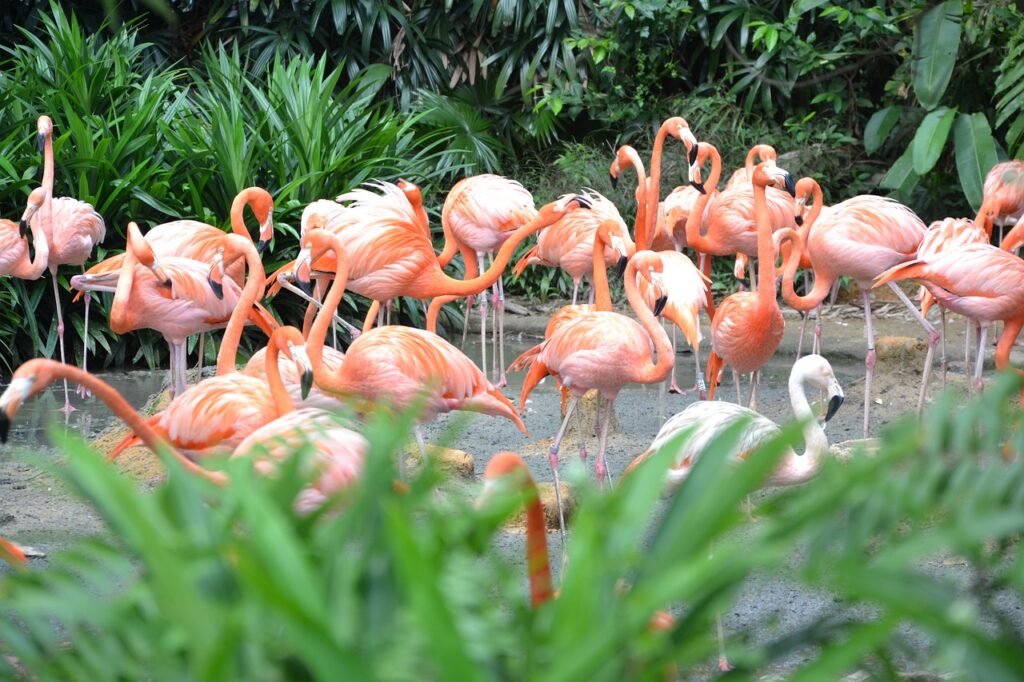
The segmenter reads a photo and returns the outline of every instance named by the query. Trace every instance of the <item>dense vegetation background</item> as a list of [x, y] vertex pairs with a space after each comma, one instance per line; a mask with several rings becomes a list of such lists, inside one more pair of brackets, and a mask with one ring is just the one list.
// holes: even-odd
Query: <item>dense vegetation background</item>
[[[184, 216], [224, 225], [232, 196], [245, 185], [265, 185], [276, 197], [275, 223], [280, 228], [268, 267], [293, 255], [300, 207], [313, 199], [333, 196], [371, 178], [407, 177], [424, 185], [428, 207], [436, 219], [446, 188], [462, 175], [492, 170], [518, 178], [543, 202], [584, 184], [613, 196], [625, 215], [632, 212], [631, 190], [607, 185], [607, 164], [616, 145], [627, 142], [645, 150], [660, 119], [683, 114], [699, 137], [717, 144], [729, 168], [757, 141], [774, 144], [792, 172], [817, 176], [830, 203], [861, 192], [893, 193], [928, 219], [972, 213], [979, 202], [981, 176], [998, 157], [1020, 156], [1024, 145], [1024, 16], [1014, 2], [826, 2], [822, 1], [630, 2], [619, 0], [466, 0], [365, 3], [346, 0], [142, 0], [87, 2], [16, 0], [0, 11], [0, 89], [0, 212], [17, 216], [40, 173], [32, 122], [44, 111], [56, 120], [57, 193], [92, 202], [107, 220], [109, 235], [99, 255], [120, 249], [128, 219], [147, 226]], [[0, 282], [0, 355], [9, 366], [31, 355], [53, 353], [57, 335], [45, 283]], [[151, 336], [114, 337], [101, 325], [91, 325], [90, 334], [106, 363], [159, 362], [165, 348]], [[543, 296], [565, 291], [566, 282], [555, 274], [534, 267], [513, 291]], [[82, 333], [81, 311], [70, 314], [72, 335]], [[667, 183], [681, 177], [670, 157]]]

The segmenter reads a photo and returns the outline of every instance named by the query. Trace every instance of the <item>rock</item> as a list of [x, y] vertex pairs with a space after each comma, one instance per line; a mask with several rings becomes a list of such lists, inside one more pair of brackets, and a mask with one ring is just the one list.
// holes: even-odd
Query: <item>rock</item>
[[856, 455], [862, 453], [868, 456], [872, 456], [877, 451], [880, 441], [878, 438], [864, 438], [860, 439], [853, 439], [829, 445], [829, 453], [839, 461], [847, 461], [851, 459]]
[[876, 339], [876, 350], [878, 362], [911, 363], [919, 365], [924, 361], [929, 345], [921, 338], [898, 336], [881, 336]]
[[533, 314], [531, 310], [519, 304], [509, 300], [506, 300], [505, 305], [505, 309], [507, 313], [520, 316], [528, 316]]
[[[537, 487], [544, 513], [546, 525], [549, 530], [558, 530], [559, 524], [557, 505], [553, 482], [538, 482]], [[561, 482], [561, 494], [563, 506], [563, 513], [566, 525], [568, 527], [575, 509], [576, 503], [572, 490], [565, 482]], [[526, 516], [525, 510], [521, 510], [511, 517], [507, 523], [509, 527], [520, 530], [525, 530]]]
[[19, 544], [19, 547], [24, 555], [28, 558], [44, 558], [48, 555], [44, 551], [33, 547]]
[[[426, 444], [427, 456], [433, 459], [445, 473], [462, 479], [471, 480], [475, 478], [475, 465], [473, 456], [463, 451], [445, 448], [431, 444]], [[405, 453], [405, 465], [410, 468], [418, 467], [420, 463], [420, 453], [415, 446], [412, 451]]]

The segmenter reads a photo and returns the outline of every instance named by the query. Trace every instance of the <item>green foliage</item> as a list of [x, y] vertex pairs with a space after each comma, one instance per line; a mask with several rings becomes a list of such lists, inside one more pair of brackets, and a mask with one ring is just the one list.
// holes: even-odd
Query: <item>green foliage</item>
[[[918, 423], [904, 422], [887, 429], [876, 454], [857, 453], [847, 462], [828, 461], [814, 482], [764, 498], [757, 511], [762, 520], [739, 535], [741, 499], [758, 487], [800, 432], [794, 424], [738, 467], [730, 461], [740, 433], [735, 428], [710, 445], [681, 489], [665, 504], [658, 502], [668, 450], [656, 455], [610, 491], [600, 492], [577, 475], [575, 483], [580, 503], [558, 598], [534, 611], [526, 606], [522, 561], [513, 562], [493, 542], [504, 520], [523, 496], [500, 484], [481, 506], [460, 486], [437, 495], [438, 471], [430, 464], [410, 480], [408, 493], [396, 492], [394, 459], [409, 437], [411, 415], [374, 417], [364, 430], [370, 445], [362, 480], [333, 500], [334, 508], [303, 518], [291, 510], [311, 451], [298, 449], [273, 478], [257, 477], [247, 459], [224, 462], [232, 482], [223, 490], [191, 477], [170, 462], [170, 479], [154, 492], [142, 491], [73, 437], [57, 439], [70, 458], [65, 466], [43, 465], [100, 513], [111, 533], [79, 540], [44, 569], [8, 574], [0, 580], [0, 670], [13, 677], [13, 661], [39, 679], [330, 679], [342, 670], [357, 679], [660, 679], [670, 664], [685, 678], [704, 673], [717, 652], [712, 628], [717, 614], [728, 609], [751, 575], [784, 573], [795, 589], [830, 593], [835, 604], [793, 631], [767, 636], [767, 622], [750, 622], [731, 635], [730, 656], [741, 677], [796, 664], [792, 679], [837, 679], [858, 668], [872, 677], [895, 678], [903, 670], [968, 679], [1015, 679], [1023, 635], [997, 600], [1024, 590], [1019, 537], [1024, 528], [1024, 460], [1002, 461], [1001, 448], [1024, 449], [1016, 401], [1021, 381], [1013, 374], [1000, 377], [981, 398], [966, 405], [947, 394]], [[665, 633], [649, 628], [652, 613], [670, 607], [677, 620]], [[967, 580], [926, 567], [949, 558], [964, 563]], [[906, 641], [909, 629], [924, 633], [931, 644], [925, 650]]]
[[1024, 158], [1024, 24], [1022, 24], [1009, 42], [1004, 58], [998, 68], [999, 77], [996, 82], [995, 95], [998, 99], [996, 106], [997, 117], [995, 123], [1000, 128], [1009, 123], [1006, 142], [1011, 158]]

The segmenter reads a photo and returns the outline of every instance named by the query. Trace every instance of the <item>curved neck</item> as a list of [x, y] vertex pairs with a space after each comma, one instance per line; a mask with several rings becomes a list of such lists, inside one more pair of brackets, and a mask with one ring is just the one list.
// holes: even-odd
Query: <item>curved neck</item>
[[798, 230], [805, 245], [806, 245], [811, 228], [819, 216], [823, 208], [823, 193], [819, 184], [815, 181], [812, 185], [812, 196], [813, 204], [806, 217], [802, 226]]
[[454, 279], [438, 268], [430, 271], [430, 279], [425, 282], [420, 292], [423, 298], [445, 295], [464, 296], [475, 295], [494, 284], [504, 271], [518, 245], [530, 236], [560, 219], [565, 213], [560, 210], [542, 210], [530, 221], [519, 228], [503, 243], [489, 268], [480, 275], [462, 280]]
[[244, 209], [249, 204], [250, 198], [250, 189], [245, 189], [237, 194], [232, 203], [230, 210], [230, 226], [233, 233], [243, 236], [253, 241], [252, 237], [247, 228], [244, 221]]
[[705, 184], [706, 191], [696, 201], [687, 218], [685, 229], [688, 246], [701, 252], [710, 253], [715, 246], [712, 240], [701, 234], [705, 209], [720, 180], [721, 172], [721, 158], [717, 148], [708, 144], [711, 161], [711, 170], [708, 180]]
[[983, 205], [977, 214], [974, 220], [975, 225], [984, 230], [988, 241], [991, 241], [991, 236], [993, 229], [993, 221], [991, 220], [989, 211], [987, 211], [985, 206]]
[[753, 195], [754, 215], [757, 232], [757, 248], [759, 264], [759, 270], [757, 278], [758, 295], [762, 305], [773, 303], [776, 299], [775, 280], [776, 273], [775, 256], [772, 240], [772, 230], [770, 216], [768, 211], [765, 186], [757, 182], [753, 182]]
[[1009, 369], [1015, 372], [1019, 375], [1024, 376], [1024, 371], [1011, 366], [1010, 361], [1010, 355], [1013, 345], [1017, 338], [1024, 324], [1024, 318], [1018, 318], [1005, 321], [1003, 331], [998, 341], [995, 356], [995, 361], [996, 369], [1000, 371]]
[[314, 321], [307, 338], [307, 351], [312, 367], [316, 384], [323, 385], [327, 375], [323, 368], [323, 346], [334, 314], [343, 297], [347, 283], [349, 268], [348, 255], [341, 249], [332, 247], [337, 265], [336, 274], [324, 300], [323, 304]]
[[293, 412], [295, 408], [294, 403], [284, 384], [278, 363], [280, 350], [277, 342], [272, 337], [265, 353], [265, 369], [272, 398], [275, 404], [278, 416]]
[[787, 456], [796, 460], [787, 463], [787, 470], [793, 473], [793, 477], [787, 477], [787, 483], [799, 483], [807, 480], [816, 475], [828, 450], [828, 440], [823, 429], [814, 416], [806, 396], [803, 377], [794, 373], [789, 378], [789, 390], [792, 407], [797, 420], [804, 422], [803, 433], [806, 448], [803, 455], [798, 456], [791, 452]]
[[45, 134], [44, 145], [44, 166], [41, 186], [45, 189], [45, 197], [44, 202], [40, 210], [42, 216], [41, 220], [45, 222], [46, 227], [51, 235], [53, 234], [52, 215], [52, 201], [53, 197], [55, 176], [53, 144], [52, 137], [52, 129]]
[[265, 282], [265, 273], [261, 262], [249, 237], [248, 247], [244, 250], [248, 271], [248, 277], [237, 306], [232, 313], [225, 331], [220, 351], [217, 360], [217, 375], [222, 375], [236, 371], [236, 358], [237, 350], [245, 323], [253, 306], [258, 300], [264, 288]]
[[439, 264], [442, 268], [446, 266], [454, 256], [456, 252], [462, 250], [451, 229], [450, 222], [447, 212], [444, 212], [441, 219], [444, 242], [442, 250], [437, 259]]
[[44, 272], [48, 265], [49, 243], [46, 237], [40, 220], [30, 220], [29, 225], [32, 235], [32, 241], [31, 245], [34, 252], [30, 260], [28, 253], [28, 243], [26, 243], [25, 257], [12, 272], [14, 276], [25, 279], [37, 279]]
[[627, 157], [636, 172], [637, 178], [637, 188], [636, 193], [637, 209], [634, 224], [634, 238], [637, 250], [643, 250], [647, 248], [650, 232], [648, 228], [647, 219], [648, 214], [646, 205], [648, 192], [648, 180], [642, 160], [635, 149], [630, 148], [626, 152]]
[[71, 381], [87, 388], [98, 398], [120, 419], [151, 449], [158, 452], [164, 450], [170, 452], [183, 468], [219, 485], [226, 485], [227, 479], [222, 473], [209, 471], [199, 466], [184, 456], [153, 429], [148, 422], [135, 411], [116, 390], [100, 379], [74, 366], [46, 360], [55, 378], [61, 378]]
[[663, 124], [659, 129], [654, 142], [652, 153], [649, 179], [645, 193], [646, 205], [646, 216], [644, 233], [642, 242], [640, 235], [636, 237], [637, 250], [643, 250], [648, 248], [650, 237], [653, 233], [656, 225], [658, 210], [658, 204], [660, 200], [660, 180], [661, 160], [665, 141], [669, 131], [669, 127]]
[[759, 146], [754, 146], [749, 150], [745, 160], [745, 168], [748, 180], [752, 175], [756, 160], [759, 154]]
[[645, 365], [639, 368], [640, 383], [653, 383], [663, 380], [671, 370], [674, 364], [674, 354], [671, 344], [665, 331], [646, 304], [637, 286], [637, 272], [635, 259], [631, 259], [624, 274], [624, 286], [627, 298], [639, 322], [647, 332], [653, 341], [657, 354], [657, 362]]
[[[783, 235], [792, 237], [793, 247], [785, 259], [781, 290], [782, 297], [789, 306], [798, 311], [804, 312], [816, 308], [830, 293], [835, 277], [830, 274], [823, 273], [812, 266], [814, 278], [813, 289], [802, 296], [796, 293], [794, 283], [803, 252], [806, 246], [798, 232], [788, 229], [778, 231], [780, 239]], [[774, 254], [772, 260], [772, 271], [774, 280]]]
[[132, 330], [132, 321], [130, 296], [134, 280], [135, 269], [138, 264], [137, 256], [129, 243], [124, 255], [113, 299], [111, 304], [108, 323], [111, 330], [116, 334], [124, 334]]
[[530, 588], [531, 605], [535, 608], [550, 600], [553, 594], [552, 582], [547, 543], [547, 531], [544, 513], [537, 489], [531, 478], [527, 478], [529, 498], [525, 505], [526, 517], [526, 557]]
[[612, 311], [612, 304], [606, 264], [604, 255], [605, 243], [600, 229], [595, 232], [593, 251], [593, 275], [592, 282], [594, 287], [596, 310], [601, 311]]

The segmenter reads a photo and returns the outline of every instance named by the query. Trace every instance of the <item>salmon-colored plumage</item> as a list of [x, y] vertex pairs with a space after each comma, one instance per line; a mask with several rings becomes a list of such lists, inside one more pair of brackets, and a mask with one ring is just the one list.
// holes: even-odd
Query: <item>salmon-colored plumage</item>
[[1001, 224], [1017, 224], [1024, 215], [1024, 160], [1010, 160], [995, 165], [987, 173], [983, 189], [984, 203], [989, 205], [995, 213], [997, 222]]
[[48, 265], [49, 243], [42, 229], [42, 220], [31, 220], [32, 216], [39, 211], [45, 201], [46, 194], [43, 188], [34, 189], [28, 198], [25, 211], [22, 216], [22, 224], [29, 224], [32, 234], [32, 248], [34, 252], [30, 257], [29, 241], [22, 233], [19, 224], [9, 220], [0, 219], [0, 276], [9, 275], [23, 279], [32, 280], [39, 278]]

